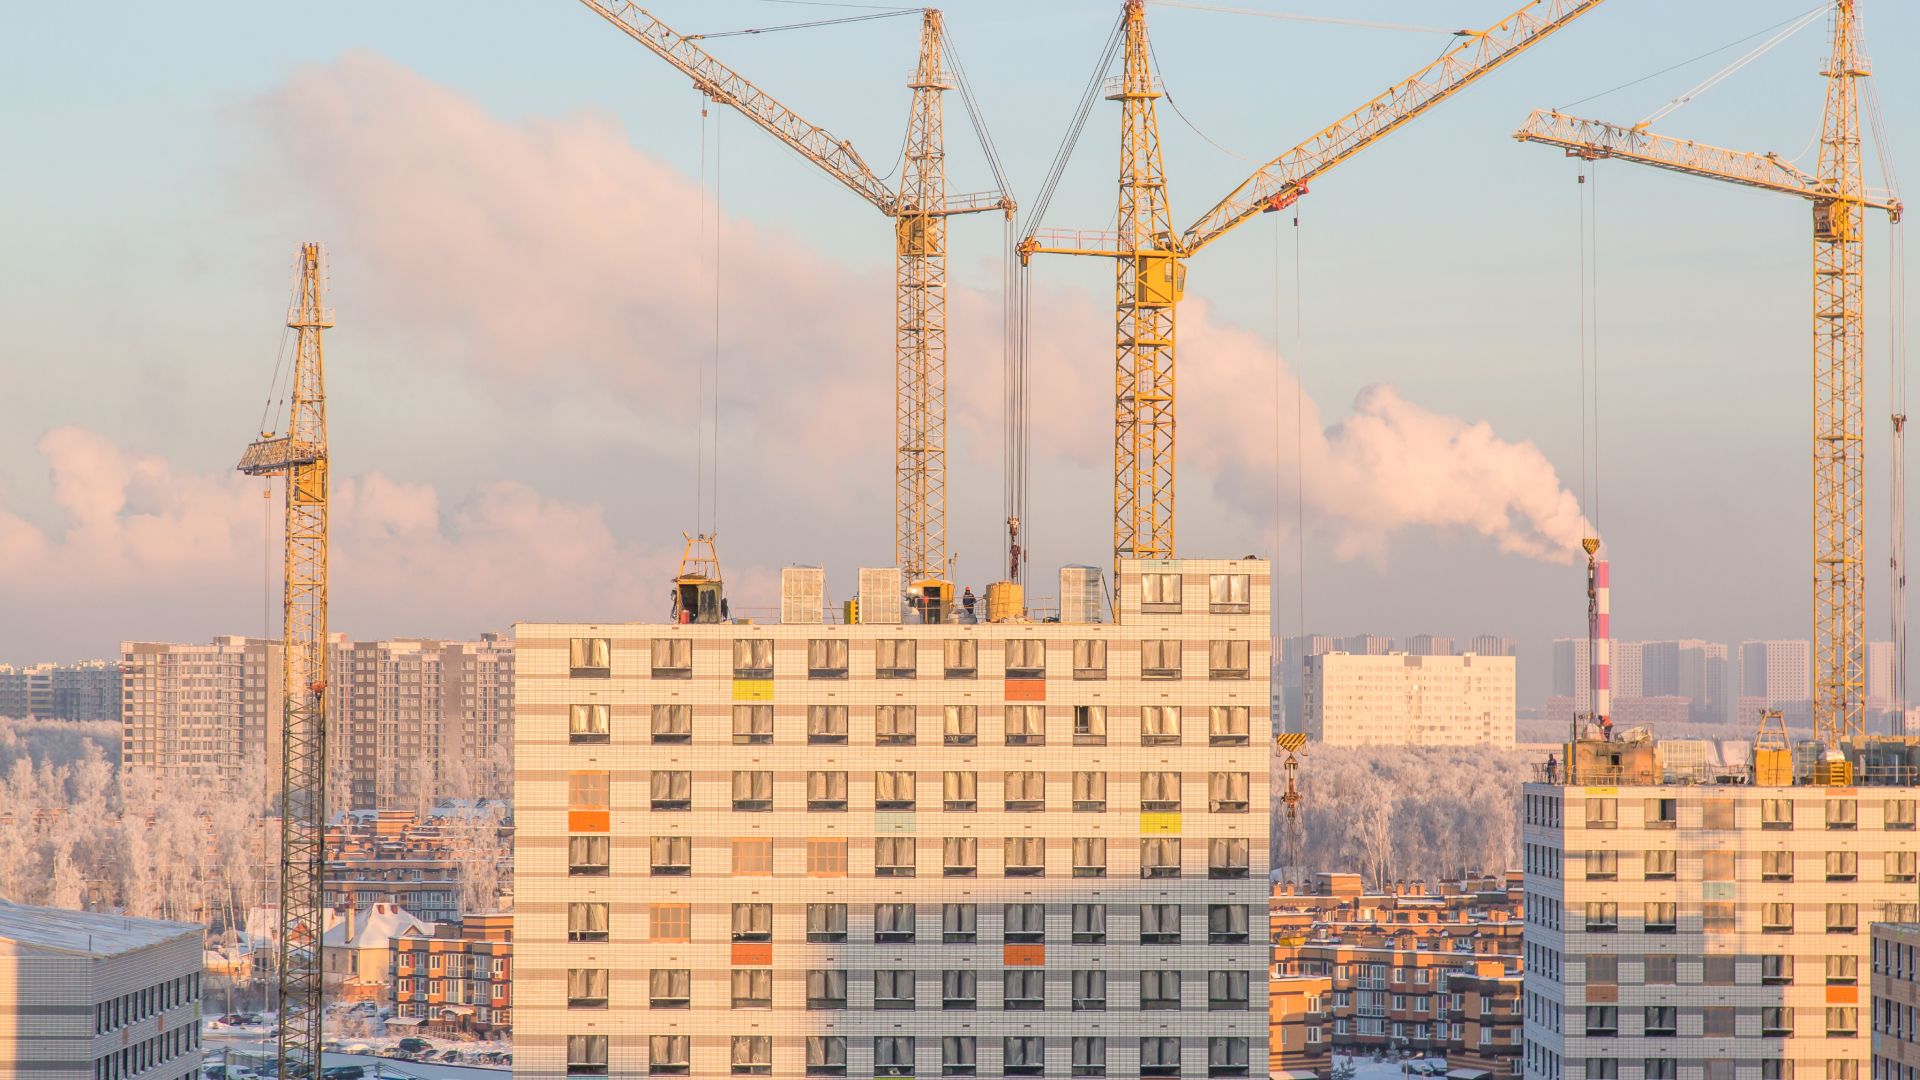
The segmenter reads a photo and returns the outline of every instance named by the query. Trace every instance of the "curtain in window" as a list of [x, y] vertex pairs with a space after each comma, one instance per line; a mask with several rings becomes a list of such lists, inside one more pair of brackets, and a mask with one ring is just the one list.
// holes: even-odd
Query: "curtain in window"
[[1249, 806], [1250, 773], [1214, 772], [1209, 777], [1210, 809], [1215, 812], [1226, 812], [1245, 811]]
[[732, 905], [732, 934], [736, 940], [763, 940], [770, 938], [772, 927], [772, 905], [768, 903], [737, 903]]
[[971, 804], [977, 802], [977, 773], [969, 771], [950, 771], [943, 774], [943, 797], [945, 802]]
[[691, 838], [686, 836], [655, 836], [650, 838], [651, 862], [656, 870], [668, 867], [680, 868], [689, 867], [691, 863]]
[[1143, 1068], [1149, 1067], [1164, 1070], [1178, 1068], [1180, 1055], [1180, 1040], [1176, 1037], [1145, 1037], [1140, 1040], [1140, 1063]]
[[883, 837], [876, 839], [875, 873], [890, 873], [895, 876], [911, 876], [915, 870], [916, 837]]
[[1008, 940], [1036, 940], [1045, 937], [1045, 908], [1044, 904], [1010, 903], [1003, 907], [1004, 933]]
[[733, 735], [736, 742], [747, 740], [771, 739], [773, 732], [773, 709], [771, 705], [734, 705], [733, 710]]
[[1243, 706], [1211, 706], [1209, 710], [1209, 737], [1215, 741], [1236, 740], [1244, 741], [1249, 733], [1248, 707]]
[[688, 705], [657, 704], [651, 707], [652, 734], [656, 739], [667, 736], [691, 737], [691, 711]]
[[1250, 604], [1250, 574], [1210, 574], [1209, 579], [1209, 598], [1211, 607], [1230, 611], [1244, 608]]
[[655, 671], [674, 670], [689, 670], [691, 666], [691, 647], [692, 643], [690, 639], [657, 638], [652, 641], [652, 666]]
[[1180, 809], [1182, 800], [1181, 787], [1181, 773], [1171, 771], [1145, 771], [1140, 774], [1141, 802], [1142, 810], [1167, 811]]
[[1179, 639], [1145, 640], [1141, 644], [1141, 665], [1143, 675], [1178, 675], [1182, 665], [1182, 643]]
[[1099, 969], [1075, 970], [1072, 974], [1072, 1007], [1077, 1010], [1104, 1010], [1107, 997], [1107, 972]]
[[651, 773], [651, 798], [653, 802], [691, 802], [692, 775], [691, 771], [670, 771], [656, 770]]
[[1234, 970], [1216, 970], [1208, 972], [1208, 991], [1210, 1007], [1217, 1008], [1228, 1005], [1244, 1008], [1249, 1000], [1249, 976], [1247, 972]]
[[1103, 939], [1107, 931], [1107, 908], [1105, 904], [1075, 904], [1072, 911], [1073, 933], [1076, 938], [1084, 936], [1096, 936]]
[[609, 864], [610, 836], [575, 836], [569, 838], [569, 868], [605, 868]]
[[732, 1064], [736, 1070], [750, 1068], [757, 1070], [771, 1067], [771, 1036], [732, 1036]]
[[1005, 735], [1009, 745], [1036, 745], [1045, 739], [1045, 706], [1019, 705], [1005, 706]]
[[914, 1054], [914, 1036], [876, 1036], [874, 1040], [874, 1058], [876, 1067], [912, 1067]]
[[883, 742], [913, 741], [916, 732], [917, 722], [916, 707], [912, 705], [884, 705], [876, 707], [876, 738]]
[[977, 871], [977, 837], [948, 837], [943, 839], [943, 866], [948, 873], [959, 876]]
[[1034, 1068], [1042, 1066], [1044, 1061], [1044, 1041], [1042, 1037], [1030, 1036], [1009, 1036], [1004, 1038], [1003, 1052], [1005, 1065], [1009, 1067]]
[[876, 642], [876, 668], [880, 671], [913, 671], [917, 666], [917, 642], [913, 639], [881, 639]]
[[[649, 1038], [650, 1063], [656, 1068], [663, 1066], [687, 1066], [690, 1058], [690, 1037], [682, 1035], [656, 1035]], [[594, 1036], [604, 1043], [606, 1036]]]
[[971, 639], [949, 639], [944, 644], [944, 668], [951, 673], [971, 672], [977, 669], [977, 642]]
[[1006, 872], [1033, 875], [1044, 873], [1045, 861], [1045, 839], [1041, 837], [1010, 837], [1004, 843]]
[[806, 1041], [807, 1065], [808, 1069], [845, 1068], [847, 1063], [846, 1041], [844, 1036], [807, 1036]]
[[1142, 742], [1151, 744], [1169, 742], [1178, 742], [1180, 737], [1180, 712], [1178, 706], [1142, 706]]
[[912, 937], [915, 933], [917, 920], [916, 905], [904, 903], [882, 903], [875, 906], [875, 931], [876, 937], [883, 935]]
[[773, 642], [769, 639], [740, 639], [733, 642], [733, 661], [736, 674], [747, 673], [771, 673], [774, 667]]
[[970, 705], [949, 705], [944, 708], [944, 738], [949, 742], [965, 744], [977, 738], [977, 707]]
[[1077, 876], [1105, 876], [1107, 865], [1107, 839], [1103, 837], [1079, 837], [1072, 840], [1073, 866]]
[[848, 641], [844, 639], [811, 639], [808, 644], [809, 670], [817, 672], [845, 672], [848, 667]]
[[1074, 772], [1073, 777], [1073, 800], [1076, 804], [1085, 803], [1093, 803], [1104, 804], [1107, 797], [1107, 774], [1103, 772]]
[[732, 797], [735, 802], [771, 802], [773, 795], [773, 773], [769, 771], [735, 771], [732, 775]]
[[571, 642], [570, 655], [570, 667], [577, 669], [610, 667], [610, 640], [605, 638], [572, 638]]
[[607, 1065], [608, 1037], [603, 1035], [568, 1035], [567, 1040], [568, 1066], [603, 1066]]
[[1140, 907], [1141, 931], [1142, 940], [1178, 940], [1181, 933], [1181, 907], [1177, 904], [1144, 904]]
[[1037, 803], [1044, 804], [1046, 773], [1039, 771], [1008, 771], [1005, 775], [1005, 798], [1008, 803]]
[[1076, 676], [1085, 677], [1096, 675], [1104, 676], [1107, 668], [1107, 642], [1103, 639], [1076, 639], [1073, 644], [1073, 665]]
[[1222, 1069], [1245, 1070], [1249, 1064], [1249, 1040], [1244, 1037], [1215, 1037], [1208, 1038], [1209, 1070]]
[[806, 991], [809, 1007], [819, 1008], [828, 1006], [846, 1007], [848, 972], [840, 969], [814, 969], [806, 972]]
[[570, 734], [576, 736], [605, 735], [609, 734], [609, 706], [605, 704], [576, 704], [570, 706]]
[[1232, 674], [1244, 677], [1249, 672], [1249, 642], [1245, 640], [1226, 639], [1209, 641], [1209, 672], [1220, 674]]
[[1104, 1037], [1084, 1036], [1074, 1036], [1072, 1040], [1072, 1068], [1077, 1072], [1098, 1070], [1103, 1073], [1106, 1067], [1107, 1041]]
[[949, 969], [942, 972], [942, 991], [943, 1001], [952, 1002], [971, 1002], [977, 1000], [977, 973], [969, 969]]
[[1141, 853], [1140, 861], [1143, 877], [1178, 877], [1180, 872], [1180, 839], [1176, 837], [1151, 837], [1140, 839]]
[[1249, 844], [1246, 837], [1215, 837], [1209, 839], [1209, 873], [1224, 876], [1246, 876], [1249, 870]]
[[878, 804], [895, 803], [913, 804], [916, 800], [916, 773], [909, 771], [897, 771], [889, 770], [875, 772], [875, 799]]
[[971, 1069], [977, 1067], [977, 1038], [973, 1036], [942, 1036], [942, 1059], [943, 1069]]
[[977, 905], [970, 903], [949, 903], [943, 905], [943, 933], [951, 935], [966, 935], [971, 936], [977, 934]]
[[845, 904], [809, 904], [807, 908], [807, 931], [810, 937], [819, 936], [844, 936], [847, 930], [847, 908]]
[[1249, 931], [1249, 922], [1247, 909], [1244, 905], [1233, 904], [1229, 905], [1210, 905], [1208, 910], [1209, 936], [1225, 938], [1245, 938]]
[[833, 737], [843, 739], [847, 736], [847, 710], [845, 705], [810, 705], [808, 715], [808, 733], [810, 738]]
[[734, 969], [731, 973], [733, 1003], [737, 1006], [766, 1004], [771, 1002], [772, 969], [755, 968], [751, 969]]
[[583, 933], [605, 935], [608, 931], [608, 905], [604, 902], [569, 903], [569, 934]]
[[578, 969], [568, 969], [568, 1003], [585, 1002], [605, 1002], [608, 996], [609, 974], [608, 969], [600, 968]]
[[1020, 1007], [1035, 1008], [1044, 1007], [1045, 992], [1044, 971], [1036, 969], [1012, 969], [1003, 972], [1003, 1000], [1005, 1009]]
[[843, 772], [808, 772], [808, 798], [810, 802], [845, 802], [847, 798], [847, 774]]

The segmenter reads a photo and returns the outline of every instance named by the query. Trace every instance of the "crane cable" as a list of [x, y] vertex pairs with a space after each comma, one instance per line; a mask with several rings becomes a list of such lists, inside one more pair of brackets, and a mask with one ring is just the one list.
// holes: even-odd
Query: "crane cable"
[[778, 25], [746, 28], [735, 30], [683, 35], [682, 40], [689, 41], [709, 40], [728, 37], [757, 35], [787, 31], [817, 28], [891, 18], [909, 14], [921, 14], [925, 8], [898, 8], [875, 13]]
[[[1577, 106], [1618, 92], [1692, 65], [1778, 29], [1806, 16], [1802, 15], [1787, 19], [1688, 59], [1612, 87], [1554, 107], [1555, 112], [1565, 112]], [[1811, 12], [1817, 15], [1830, 10], [1832, 0], [1828, 0]]]
[[[1890, 629], [1894, 651], [1891, 733], [1904, 734], [1907, 697], [1906, 543], [1906, 482], [1904, 436], [1907, 417], [1906, 398], [1907, 371], [1906, 352], [1906, 272], [1904, 234], [1889, 214], [1888, 279], [1888, 314], [1891, 442], [1889, 544]], [[1899, 179], [1874, 78], [1863, 79], [1868, 118], [1884, 190], [1891, 201], [1899, 198]], [[1866, 53], [1866, 30], [1862, 23], [1857, 28], [1862, 54]]]
[[1830, 1], [1796, 18], [1766, 41], [1643, 118], [1636, 127], [1650, 126], [1707, 92], [1765, 54], [1797, 34], [1829, 11], [1833, 5]]
[[1188, 0], [1150, 0], [1158, 6], [1206, 12], [1257, 17], [1280, 20], [1419, 33], [1453, 35], [1458, 32], [1436, 27], [1267, 11], [1238, 7], [1192, 2]]

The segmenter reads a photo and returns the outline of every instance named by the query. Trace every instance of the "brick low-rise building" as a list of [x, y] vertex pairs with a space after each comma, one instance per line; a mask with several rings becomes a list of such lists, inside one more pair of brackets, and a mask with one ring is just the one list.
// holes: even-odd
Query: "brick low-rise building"
[[393, 940], [390, 951], [390, 983], [393, 988], [394, 1016], [387, 1021], [390, 1031], [414, 1029], [441, 1036], [509, 1041], [512, 1031], [513, 941], [511, 912], [468, 915], [457, 923], [436, 925], [430, 933], [403, 934]]

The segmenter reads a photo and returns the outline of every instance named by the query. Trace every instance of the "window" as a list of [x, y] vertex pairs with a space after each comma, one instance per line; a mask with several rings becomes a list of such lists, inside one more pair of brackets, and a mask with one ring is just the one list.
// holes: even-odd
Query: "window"
[[1826, 927], [1828, 933], [1856, 933], [1858, 923], [1857, 904], [1851, 903], [1828, 903], [1826, 907]]
[[912, 942], [914, 938], [914, 926], [920, 917], [917, 906], [910, 903], [875, 903], [874, 908], [874, 941], [879, 942]]
[[1586, 1007], [1585, 1032], [1588, 1036], [1616, 1035], [1618, 1029], [1617, 1006], [1596, 1006], [1590, 1005]]
[[1074, 710], [1074, 729], [1073, 738], [1075, 745], [1106, 745], [1107, 740], [1106, 717], [1106, 707], [1102, 705], [1075, 705]]
[[568, 941], [573, 942], [608, 941], [608, 904], [604, 902], [573, 902], [568, 904]]
[[1790, 985], [1794, 979], [1794, 956], [1774, 954], [1761, 956], [1761, 980], [1763, 985]]
[[1003, 972], [1003, 1010], [1040, 1010], [1045, 1008], [1045, 986], [1044, 971], [1039, 969], [1010, 969]]
[[1004, 647], [1005, 663], [1005, 677], [1015, 679], [1035, 679], [1045, 677], [1045, 641], [1040, 639], [1013, 639], [1006, 642]]
[[1141, 807], [1142, 811], [1179, 811], [1182, 804], [1180, 773], [1169, 771], [1147, 771], [1140, 774]]
[[1215, 879], [1228, 879], [1247, 878], [1250, 870], [1250, 844], [1246, 837], [1213, 837], [1208, 839], [1208, 877]]
[[910, 877], [916, 874], [917, 839], [910, 836], [891, 836], [875, 838], [875, 877]]
[[1182, 642], [1177, 639], [1144, 640], [1141, 644], [1141, 678], [1168, 680], [1181, 678]]
[[772, 1038], [768, 1036], [732, 1036], [731, 1070], [734, 1075], [753, 1075], [770, 1074], [772, 1070]]
[[1793, 800], [1786, 798], [1769, 798], [1761, 800], [1762, 828], [1770, 830], [1785, 830], [1794, 828]]
[[848, 677], [849, 669], [848, 656], [850, 643], [845, 639], [811, 639], [808, 643], [808, 673], [810, 679], [844, 679]]
[[1791, 1036], [1795, 1031], [1794, 1009], [1786, 1007], [1762, 1007], [1761, 1012], [1761, 1035], [1767, 1037]]
[[692, 773], [688, 771], [675, 771], [655, 770], [650, 775], [651, 808], [657, 811], [690, 810], [692, 801]]
[[1247, 907], [1239, 904], [1209, 904], [1208, 909], [1208, 944], [1241, 944], [1249, 941], [1249, 920]]
[[1643, 854], [1643, 874], [1646, 880], [1673, 880], [1676, 875], [1676, 853], [1671, 850], [1648, 850]]
[[567, 992], [567, 1007], [571, 1009], [592, 1008], [605, 1008], [608, 1003], [609, 969], [595, 968], [586, 969], [574, 968], [568, 970]]
[[1677, 958], [1672, 954], [1649, 954], [1644, 957], [1644, 982], [1649, 985], [1675, 985], [1677, 981]]
[[1849, 1059], [1827, 1059], [1826, 1064], [1827, 1080], [1858, 1080], [1857, 1060]]
[[749, 903], [733, 903], [731, 910], [731, 940], [737, 942], [763, 942], [772, 940], [772, 904], [763, 902]]
[[845, 1076], [847, 1069], [847, 1055], [846, 1040], [844, 1036], [806, 1036], [806, 1074], [812, 1076]]
[[1142, 878], [1176, 878], [1181, 876], [1180, 839], [1176, 837], [1147, 837], [1140, 840], [1140, 865]]
[[1003, 1039], [1003, 1072], [1008, 1075], [1041, 1075], [1044, 1071], [1044, 1038], [1037, 1036], [1008, 1036]]
[[[683, 1035], [656, 1035], [649, 1038], [649, 1073], [657, 1075], [686, 1075], [690, 1070], [690, 1037]], [[606, 1036], [595, 1036], [604, 1042]]]
[[610, 677], [610, 638], [573, 638], [570, 642], [570, 675], [577, 677]]
[[1774, 1059], [1761, 1059], [1761, 1080], [1794, 1080], [1794, 1069], [1792, 1060]]
[[1618, 1064], [1617, 1059], [1607, 1058], [1585, 1058], [1585, 1073], [1588, 1080], [1618, 1080]]
[[942, 938], [944, 943], [974, 943], [977, 939], [977, 905], [970, 903], [945, 903], [942, 909]]
[[1849, 798], [1829, 798], [1825, 805], [1825, 815], [1826, 827], [1830, 830], [1853, 830], [1857, 828], [1857, 800]]
[[943, 839], [943, 875], [954, 877], [975, 877], [978, 871], [978, 841], [975, 836], [947, 837]]
[[1243, 970], [1214, 970], [1208, 972], [1208, 1011], [1243, 1011], [1249, 1009], [1250, 993], [1250, 974]]
[[1073, 773], [1073, 811], [1078, 812], [1104, 812], [1107, 807], [1107, 774], [1103, 772], [1082, 771]]
[[1707, 1006], [1701, 1009], [1703, 1020], [1703, 1034], [1710, 1037], [1719, 1036], [1734, 1036], [1735, 1030], [1736, 1008], [1724, 1006]]
[[1107, 906], [1102, 903], [1075, 903], [1072, 908], [1072, 941], [1076, 944], [1105, 944], [1107, 935]]
[[1916, 816], [1915, 799], [1886, 799], [1884, 805], [1884, 828], [1891, 830], [1903, 830], [1910, 831], [1915, 829]]
[[[566, 1071], [568, 1075], [606, 1075], [608, 1071], [608, 1037], [604, 1035], [567, 1035], [567, 1058]], [[603, 639], [574, 639], [578, 641]]]
[[1004, 773], [1004, 797], [1006, 810], [1018, 812], [1044, 812], [1046, 800], [1046, 775], [1043, 771], [1014, 770]]
[[977, 973], [970, 969], [949, 969], [942, 972], [942, 1008], [950, 1010], [971, 1010], [977, 1007]]
[[1762, 869], [1762, 881], [1786, 882], [1794, 880], [1794, 853], [1790, 851], [1763, 851], [1761, 855]]
[[1826, 1012], [1827, 1035], [1832, 1036], [1850, 1036], [1857, 1033], [1857, 1007], [1827, 1007]]
[[1916, 853], [1912, 851], [1890, 851], [1885, 854], [1883, 861], [1884, 878], [1888, 882], [1902, 882], [1911, 883], [1916, 881]]
[[1762, 903], [1761, 931], [1772, 933], [1792, 933], [1794, 926], [1794, 905], [1790, 903], [1774, 903]]
[[575, 743], [607, 742], [609, 738], [609, 726], [610, 706], [605, 704], [574, 704], [569, 707], [569, 741]]
[[808, 710], [808, 744], [845, 744], [848, 740], [847, 705], [809, 705]]
[[1826, 869], [1826, 881], [1857, 881], [1857, 853], [1849, 851], [1831, 851], [1826, 853], [1825, 861]]
[[843, 903], [808, 903], [807, 908], [807, 941], [817, 943], [845, 942], [847, 938], [847, 905]]
[[1072, 1036], [1072, 1075], [1078, 1077], [1097, 1077], [1106, 1075], [1106, 1061], [1107, 1039], [1099, 1036]]
[[1618, 929], [1617, 906], [1616, 902], [1599, 902], [1591, 901], [1586, 903], [1585, 922], [1585, 931], [1590, 932], [1613, 932]]
[[678, 903], [655, 903], [649, 905], [649, 934], [651, 942], [664, 943], [683, 943], [691, 941], [691, 905]]
[[1139, 1043], [1140, 1072], [1142, 1076], [1178, 1076], [1180, 1071], [1180, 1041], [1178, 1037], [1155, 1036], [1140, 1038]]
[[773, 857], [771, 838], [736, 838], [731, 841], [731, 872], [734, 877], [755, 876], [771, 876]]
[[773, 807], [773, 775], [771, 771], [755, 770], [751, 771], [734, 771], [732, 775], [732, 808], [737, 811], [770, 811]]
[[1672, 1058], [1648, 1058], [1643, 1061], [1643, 1071], [1645, 1080], [1677, 1080], [1677, 1060]]
[[1586, 827], [1590, 829], [1613, 829], [1617, 827], [1617, 799], [1588, 797], [1585, 802], [1586, 812]]
[[847, 841], [842, 838], [808, 839], [806, 845], [808, 875], [814, 877], [845, 877], [847, 873]]
[[610, 836], [573, 836], [568, 839], [569, 862], [569, 876], [603, 876], [609, 873]]
[[1673, 933], [1677, 931], [1677, 905], [1672, 902], [1646, 902], [1644, 914], [1644, 928], [1646, 933]]
[[686, 744], [692, 741], [691, 707], [684, 704], [656, 704], [651, 707], [651, 742], [658, 744]]
[[655, 875], [686, 875], [691, 873], [692, 849], [692, 838], [684, 835], [668, 835], [650, 837], [650, 872]]
[[917, 775], [914, 771], [896, 770], [881, 770], [874, 773], [875, 809], [885, 811], [915, 810], [917, 804]]
[[1894, 923], [1907, 923], [1920, 922], [1920, 904], [1909, 902], [1897, 902], [1889, 901], [1884, 904], [1883, 918], [1879, 921]]
[[1076, 639], [1073, 643], [1073, 677], [1077, 680], [1104, 680], [1107, 676], [1107, 642], [1103, 639]]
[[1644, 802], [1644, 824], [1646, 828], [1672, 829], [1677, 827], [1677, 800], [1670, 798], [1646, 798]]
[[1243, 573], [1221, 573], [1209, 575], [1209, 612], [1215, 614], [1247, 614], [1250, 610], [1250, 575]]
[[570, 771], [568, 775], [568, 804], [571, 820], [580, 820], [574, 815], [599, 815], [597, 826], [590, 831], [608, 831], [605, 816], [610, 810], [609, 795], [610, 773], [606, 771]]
[[1103, 878], [1107, 876], [1107, 839], [1103, 837], [1077, 837], [1072, 840], [1072, 851], [1073, 861], [1072, 876], [1077, 877]]
[[976, 678], [978, 668], [978, 642], [970, 638], [947, 639], [943, 644], [944, 673], [947, 678]]
[[651, 670], [652, 676], [657, 679], [688, 679], [692, 677], [692, 643], [690, 639], [657, 638], [652, 641], [651, 655], [652, 659]]
[[770, 744], [773, 740], [773, 705], [733, 705], [733, 743], [737, 745]]
[[1181, 575], [1177, 573], [1166, 573], [1149, 572], [1141, 574], [1142, 595], [1142, 611], [1146, 613], [1180, 613], [1182, 605], [1182, 586]]
[[734, 968], [731, 973], [732, 992], [731, 997], [732, 1007], [736, 1009], [756, 1008], [772, 1008], [772, 970], [768, 968]]
[[738, 639], [733, 642], [733, 673], [735, 679], [771, 679], [774, 675], [774, 649], [772, 639]]
[[915, 1039], [911, 1036], [875, 1036], [874, 1041], [874, 1064], [876, 1076], [914, 1076]]
[[848, 773], [841, 771], [810, 771], [807, 775], [807, 810], [812, 811], [846, 811], [848, 804]]
[[964, 745], [975, 745], [977, 741], [977, 707], [972, 705], [948, 705], [944, 711], [944, 744], [949, 746]]
[[1107, 971], [1095, 970], [1076, 970], [1071, 973], [1071, 1007], [1073, 1011], [1105, 1011], [1107, 1007]]
[[916, 1001], [916, 972], [911, 969], [883, 969], [874, 971], [875, 1009], [914, 1009]]
[[652, 969], [649, 974], [649, 1004], [652, 1009], [682, 1009], [690, 1007], [691, 969]]
[[875, 659], [876, 677], [883, 679], [914, 679], [917, 674], [917, 642], [913, 639], [878, 639], [875, 644]]
[[1045, 707], [1038, 705], [1010, 705], [1005, 707], [1005, 744], [1010, 746], [1045, 745]]
[[977, 1071], [977, 1036], [942, 1036], [942, 1076], [974, 1076]]
[[1209, 674], [1212, 679], [1226, 679], [1243, 680], [1249, 677], [1250, 660], [1250, 643], [1243, 639], [1209, 641]]
[[917, 740], [917, 716], [916, 707], [912, 705], [881, 705], [875, 707], [876, 745], [914, 745]]
[[1247, 813], [1250, 805], [1249, 796], [1250, 773], [1213, 772], [1209, 774], [1209, 811], [1215, 813]]
[[1216, 706], [1209, 707], [1209, 746], [1243, 746], [1249, 743], [1249, 710], [1247, 706]]
[[1584, 855], [1585, 880], [1603, 880], [1609, 881], [1617, 879], [1617, 851], [1589, 850]]
[[1009, 837], [1004, 840], [1005, 866], [1004, 874], [1009, 877], [1022, 876], [1045, 876], [1045, 841], [1043, 837]]
[[1045, 941], [1045, 908], [1043, 904], [1033, 903], [1011, 903], [1003, 905], [1003, 940], [1008, 943], [1036, 943]]
[[1141, 745], [1178, 745], [1181, 741], [1181, 719], [1179, 706], [1150, 706], [1141, 707]]
[[[1677, 1008], [1672, 1006], [1649, 1006], [1644, 1008], [1644, 1034], [1650, 1037], [1677, 1035]], [[1594, 1034], [1590, 1018], [1588, 1034]]]
[[1249, 1039], [1241, 1036], [1210, 1036], [1207, 1041], [1208, 1049], [1208, 1076], [1213, 1077], [1249, 1076]]
[[977, 810], [977, 773], [972, 771], [948, 771], [943, 774], [943, 810], [954, 812], [965, 812]]

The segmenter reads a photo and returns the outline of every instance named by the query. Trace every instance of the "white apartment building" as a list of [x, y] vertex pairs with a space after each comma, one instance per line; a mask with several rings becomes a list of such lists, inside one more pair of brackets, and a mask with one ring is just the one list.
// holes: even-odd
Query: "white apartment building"
[[1394, 653], [1374, 656], [1332, 653], [1308, 658], [1302, 697], [1305, 731], [1315, 741], [1338, 746], [1375, 746], [1514, 745], [1516, 734], [1516, 659], [1504, 656], [1431, 656]]
[[276, 791], [280, 771], [271, 763], [279, 748], [282, 668], [280, 644], [266, 639], [225, 636], [204, 644], [121, 641], [121, 767], [127, 772], [145, 772], [171, 782], [257, 783]]
[[516, 627], [515, 1051], [517, 1075], [844, 1076], [1239, 1077], [1267, 1068], [1266, 942], [1270, 568], [1264, 560], [1123, 562], [1113, 623], [821, 624], [816, 613], [779, 624], [521, 624]]
[[37, 1080], [183, 1080], [200, 1077], [200, 986], [204, 928], [196, 925], [63, 909], [18, 905], [0, 899], [0, 1076]]
[[1796, 640], [1745, 641], [1740, 644], [1740, 697], [1744, 699], [1762, 699], [1773, 708], [1806, 701], [1811, 697], [1811, 645], [1806, 639]]
[[342, 638], [333, 645], [329, 712], [332, 725], [331, 768], [348, 778], [347, 809], [425, 808], [437, 794], [474, 794], [450, 789], [471, 786], [471, 772], [496, 753], [504, 760], [511, 737], [513, 710], [512, 643], [489, 633], [477, 641], [402, 639], [357, 642]]
[[1871, 923], [1914, 920], [1920, 836], [1915, 833], [1917, 788], [1860, 781], [1857, 786], [1757, 786], [1742, 782], [1667, 784], [1652, 744], [1584, 743], [1581, 748], [1623, 764], [1586, 764], [1570, 785], [1564, 772], [1524, 786], [1523, 845], [1525, 903], [1524, 1076], [1530, 1080], [1865, 1080], [1869, 1061], [1868, 988]]

